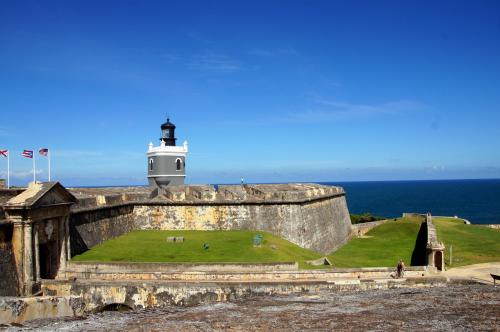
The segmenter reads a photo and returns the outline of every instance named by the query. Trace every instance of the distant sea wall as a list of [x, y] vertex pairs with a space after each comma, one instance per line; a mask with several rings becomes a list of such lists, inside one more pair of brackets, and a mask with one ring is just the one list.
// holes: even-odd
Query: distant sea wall
[[344, 191], [340, 188], [313, 184], [289, 184], [284, 185], [220, 186], [216, 188], [212, 186], [181, 186], [162, 189], [158, 192], [109, 194], [107, 196], [105, 190], [97, 195], [83, 199], [75, 208], [70, 218], [72, 250], [72, 255], [78, 254], [106, 240], [129, 232], [135, 229], [178, 230], [182, 229], [197, 230], [257, 230], [266, 231], [286, 239], [302, 247], [325, 253], [331, 252], [346, 242], [351, 234], [351, 224]]
[[372, 229], [389, 221], [391, 219], [383, 219], [385, 220], [380, 220], [369, 222], [360, 223], [352, 225], [352, 235], [355, 236], [359, 237], [363, 236], [367, 233]]

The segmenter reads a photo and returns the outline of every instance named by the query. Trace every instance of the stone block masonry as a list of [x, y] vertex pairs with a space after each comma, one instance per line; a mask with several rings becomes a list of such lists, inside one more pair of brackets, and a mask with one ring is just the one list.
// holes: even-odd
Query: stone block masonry
[[17, 288], [18, 280], [16, 270], [13, 248], [12, 243], [12, 237], [13, 229], [12, 225], [0, 225], [0, 296], [13, 296], [17, 295]]
[[413, 288], [429, 287], [446, 284], [446, 278], [420, 278], [372, 280], [374, 279], [331, 280], [284, 280], [239, 282], [221, 281], [214, 282], [210, 281], [192, 283], [186, 282], [131, 280], [124, 281], [92, 280], [78, 280], [74, 281], [58, 280], [48, 280], [44, 282], [43, 289], [44, 296], [72, 296], [80, 299], [84, 305], [83, 312], [95, 312], [111, 305], [121, 304], [133, 309], [144, 308], [154, 308], [174, 305], [183, 306], [191, 306], [206, 302], [223, 302], [257, 294], [264, 295], [275, 295], [298, 294], [306, 292], [315, 293], [325, 289], [330, 292], [408, 287]]
[[110, 239], [124, 234], [136, 229], [135, 222], [134, 205], [120, 205], [118, 206], [104, 206], [87, 211], [77, 212], [71, 214], [70, 220], [71, 254], [74, 255], [82, 253], [96, 245]]
[[297, 245], [324, 253], [330, 252], [348, 239], [351, 227], [343, 188], [307, 184], [221, 186], [188, 186], [151, 188], [147, 187], [67, 189], [57, 182], [31, 183], [25, 190], [0, 190], [0, 276], [1, 295], [20, 295], [25, 296], [39, 293], [42, 280], [55, 278], [64, 271], [71, 257], [107, 240], [138, 229], [245, 230], [266, 231], [289, 240]]
[[157, 190], [122, 188], [99, 189], [93, 188], [71, 189], [72, 193], [79, 198], [79, 204], [75, 205], [70, 219], [71, 231], [72, 255], [78, 254], [110, 238], [124, 234], [134, 229], [152, 230], [254, 230], [270, 232], [302, 247], [326, 254], [336, 249], [347, 241], [351, 232], [351, 223], [343, 189], [339, 187], [333, 187], [314, 184], [278, 184], [274, 185], [247, 185], [219, 186], [217, 191], [213, 186], [180, 186], [161, 188]]

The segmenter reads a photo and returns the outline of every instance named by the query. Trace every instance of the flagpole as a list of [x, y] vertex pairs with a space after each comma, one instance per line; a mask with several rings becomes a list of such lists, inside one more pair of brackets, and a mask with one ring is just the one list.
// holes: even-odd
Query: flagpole
[[48, 162], [48, 180], [50, 183], [51, 179], [51, 162], [50, 155], [51, 153], [49, 148], [47, 152]]
[[36, 183], [35, 167], [35, 151], [33, 151], [33, 182]]
[[10, 186], [10, 151], [8, 151], [7, 154], [7, 187], [9, 190]]

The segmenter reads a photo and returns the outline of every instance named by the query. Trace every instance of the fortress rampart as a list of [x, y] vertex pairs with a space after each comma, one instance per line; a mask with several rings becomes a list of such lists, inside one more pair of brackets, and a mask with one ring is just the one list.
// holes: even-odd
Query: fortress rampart
[[66, 269], [71, 270], [69, 262], [71, 257], [111, 238], [136, 230], [147, 229], [168, 230], [183, 229], [206, 230], [251, 230], [266, 231], [286, 239], [302, 247], [325, 253], [332, 251], [347, 241], [351, 232], [351, 225], [343, 188], [308, 184], [209, 186], [182, 186], [162, 188], [141, 187], [121, 188], [76, 188], [68, 190], [56, 182], [32, 183], [27, 189], [21, 191], [3, 190], [0, 194], [0, 266], [3, 277], [0, 281], [0, 295], [30, 295], [39, 293], [42, 280], [64, 277]]
[[74, 256], [106, 240], [136, 229], [174, 230], [179, 229], [208, 230], [257, 230], [266, 231], [286, 239], [302, 247], [325, 253], [332, 251], [346, 242], [351, 232], [351, 225], [343, 188], [325, 186], [314, 184], [277, 184], [273, 185], [180, 186], [154, 189], [140, 187], [130, 188], [75, 188], [70, 190], [78, 199], [78, 204], [74, 205], [70, 217], [71, 251]]

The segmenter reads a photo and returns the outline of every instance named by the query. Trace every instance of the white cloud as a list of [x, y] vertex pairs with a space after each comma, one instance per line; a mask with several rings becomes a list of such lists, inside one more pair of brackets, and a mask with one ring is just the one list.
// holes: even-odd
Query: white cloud
[[282, 56], [298, 56], [299, 54], [300, 53], [293, 48], [291, 47], [283, 47], [281, 48], [275, 48], [271, 49], [265, 48], [255, 48], [249, 51], [250, 54], [253, 55], [265, 58], [268, 58]]
[[204, 72], [219, 74], [224, 74], [237, 72], [242, 70], [242, 66], [240, 62], [228, 56], [220, 54], [210, 53], [206, 53], [200, 55], [194, 56], [191, 60], [187, 65], [189, 69]]
[[54, 150], [53, 152], [51, 151], [52, 156], [55, 157], [99, 157], [104, 156], [104, 152], [95, 151], [75, 150]]
[[[32, 170], [28, 171], [11, 171], [10, 174], [11, 179], [13, 178], [18, 179], [22, 179], [31, 178], [33, 175]], [[6, 179], [7, 175], [7, 172], [5, 171], [0, 171], [0, 177]], [[35, 172], [36, 175], [39, 175], [44, 173], [43, 170], [39, 169], [38, 168]]]
[[360, 104], [320, 99], [316, 99], [314, 102], [317, 106], [304, 112], [298, 113], [294, 113], [289, 116], [289, 120], [300, 122], [314, 122], [334, 120], [355, 118], [379, 115], [392, 115], [422, 110], [428, 108], [428, 106], [417, 101], [405, 100], [392, 101], [379, 104]]

